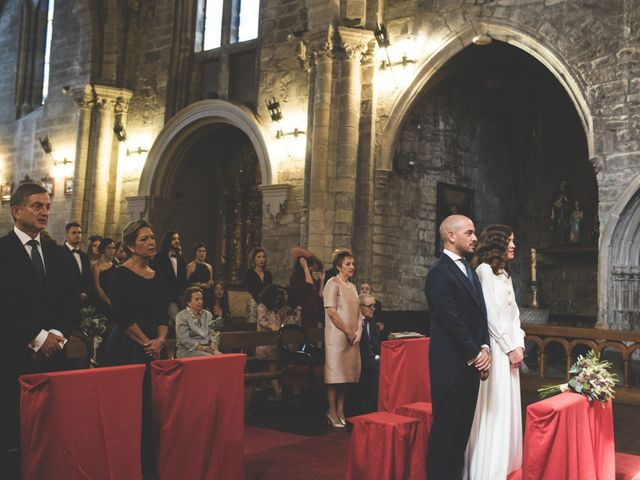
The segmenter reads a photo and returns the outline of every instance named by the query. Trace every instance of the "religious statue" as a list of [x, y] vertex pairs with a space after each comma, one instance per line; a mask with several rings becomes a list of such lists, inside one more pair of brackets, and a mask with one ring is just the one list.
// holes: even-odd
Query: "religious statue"
[[569, 232], [569, 243], [582, 243], [582, 229], [584, 217], [584, 212], [582, 209], [579, 201], [575, 199], [574, 204], [574, 210], [570, 213], [569, 222], [570, 231]]
[[569, 238], [569, 199], [566, 187], [566, 180], [562, 179], [560, 183], [559, 189], [555, 194], [551, 210], [551, 216], [550, 218], [552, 223], [551, 227], [553, 234], [553, 241], [556, 243], [566, 243]]

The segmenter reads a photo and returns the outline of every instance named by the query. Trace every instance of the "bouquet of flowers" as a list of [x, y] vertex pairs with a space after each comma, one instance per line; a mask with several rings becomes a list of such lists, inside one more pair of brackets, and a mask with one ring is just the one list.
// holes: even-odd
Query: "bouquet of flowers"
[[79, 327], [89, 338], [101, 337], [105, 334], [107, 326], [107, 318], [102, 315], [96, 314], [94, 306], [87, 306], [80, 309], [81, 321]]
[[550, 386], [544, 386], [538, 390], [539, 396], [543, 399], [569, 390], [583, 395], [587, 397], [589, 401], [598, 400], [604, 403], [614, 398], [614, 388], [617, 382], [616, 374], [610, 372], [611, 362], [600, 360], [598, 355], [592, 349], [584, 356], [580, 355], [577, 360], [571, 368], [569, 373], [574, 375], [568, 383]]
[[80, 309], [81, 321], [79, 327], [91, 341], [92, 355], [91, 354], [90, 366], [95, 367], [98, 365], [96, 356], [98, 347], [102, 341], [107, 329], [107, 319], [104, 315], [96, 314], [94, 306], [87, 306]]
[[224, 318], [221, 316], [215, 316], [210, 320], [209, 324], [209, 328], [214, 331], [216, 332], [220, 332], [221, 331], [223, 326], [224, 326]]

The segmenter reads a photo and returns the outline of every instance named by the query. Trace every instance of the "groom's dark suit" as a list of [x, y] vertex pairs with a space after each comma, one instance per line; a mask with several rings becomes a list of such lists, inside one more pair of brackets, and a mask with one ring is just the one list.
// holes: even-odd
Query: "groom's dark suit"
[[428, 478], [435, 480], [461, 479], [464, 465], [464, 455], [473, 418], [479, 385], [479, 374], [476, 368], [467, 364], [478, 355], [483, 344], [489, 345], [489, 339], [486, 310], [480, 284], [474, 271], [469, 279], [447, 254], [443, 253], [440, 258], [431, 268], [426, 281], [425, 288], [431, 315], [431, 340], [429, 353], [430, 375], [434, 420], [430, 435], [428, 457]]

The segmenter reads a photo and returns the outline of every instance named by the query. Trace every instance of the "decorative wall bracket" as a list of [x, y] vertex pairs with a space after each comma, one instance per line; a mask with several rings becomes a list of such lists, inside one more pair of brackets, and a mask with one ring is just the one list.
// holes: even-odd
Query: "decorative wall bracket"
[[263, 214], [265, 218], [269, 217], [274, 224], [279, 224], [284, 214], [285, 214], [292, 186], [288, 184], [276, 184], [272, 185], [263, 185], [258, 188], [262, 192], [263, 208]]

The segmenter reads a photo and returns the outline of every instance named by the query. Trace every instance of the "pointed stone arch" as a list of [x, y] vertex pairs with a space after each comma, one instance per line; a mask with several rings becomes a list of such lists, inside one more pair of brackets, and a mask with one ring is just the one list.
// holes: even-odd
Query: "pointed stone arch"
[[608, 220], [602, 233], [599, 247], [600, 251], [598, 276], [599, 306], [599, 326], [623, 329], [640, 329], [640, 177], [637, 177], [633, 183], [629, 186], [609, 213]]
[[393, 158], [399, 131], [406, 115], [415, 101], [436, 73], [445, 63], [471, 44], [474, 37], [480, 32], [487, 32], [495, 40], [504, 42], [520, 49], [537, 59], [552, 73], [563, 87], [574, 104], [584, 130], [590, 159], [594, 159], [594, 134], [592, 116], [584, 93], [584, 89], [578, 77], [561, 57], [546, 44], [531, 34], [513, 25], [493, 19], [467, 24], [460, 30], [451, 34], [441, 42], [441, 47], [422, 61], [417, 67], [415, 77], [411, 84], [398, 95], [389, 110], [388, 119], [379, 130], [380, 139], [379, 144], [377, 169], [381, 171], [393, 171]]

